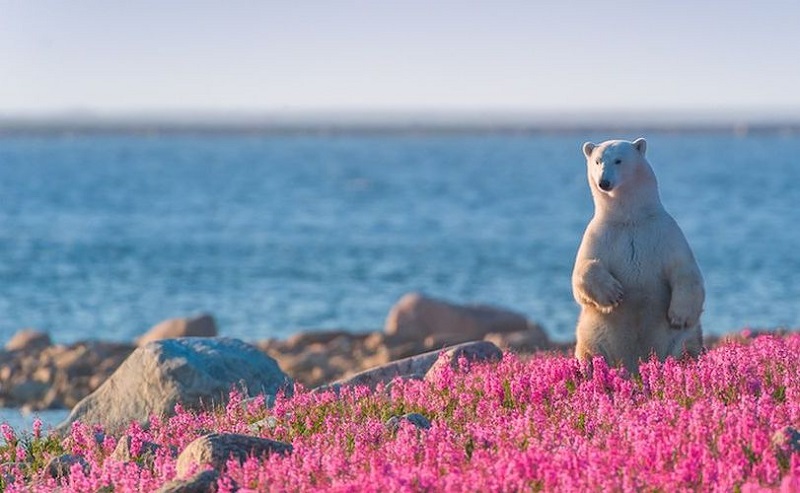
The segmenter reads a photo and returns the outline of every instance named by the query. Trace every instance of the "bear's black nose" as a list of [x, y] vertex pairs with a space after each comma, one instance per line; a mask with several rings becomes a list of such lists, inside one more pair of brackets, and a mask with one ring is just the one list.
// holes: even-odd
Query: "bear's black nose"
[[601, 179], [598, 184], [599, 188], [603, 190], [604, 191], [610, 191], [612, 188], [611, 182], [609, 180], [605, 179]]

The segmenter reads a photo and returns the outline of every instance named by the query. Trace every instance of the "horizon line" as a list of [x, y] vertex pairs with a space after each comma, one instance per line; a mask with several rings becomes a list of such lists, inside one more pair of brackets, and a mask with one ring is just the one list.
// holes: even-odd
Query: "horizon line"
[[0, 135], [43, 134], [178, 134], [186, 133], [219, 134], [361, 134], [492, 133], [509, 134], [566, 133], [606, 131], [689, 132], [764, 133], [800, 134], [800, 113], [786, 110], [779, 112], [718, 110], [689, 112], [676, 110], [648, 111], [622, 110], [555, 111], [455, 110], [400, 110], [232, 111], [195, 111], [90, 112], [86, 111], [69, 111], [42, 113], [0, 113]]

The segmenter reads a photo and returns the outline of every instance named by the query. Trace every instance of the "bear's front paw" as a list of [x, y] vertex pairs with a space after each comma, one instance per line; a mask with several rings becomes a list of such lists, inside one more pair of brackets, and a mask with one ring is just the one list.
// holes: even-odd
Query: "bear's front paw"
[[622, 286], [616, 278], [609, 274], [595, 279], [589, 290], [591, 304], [595, 305], [598, 310], [603, 313], [609, 313], [623, 301], [623, 290]]

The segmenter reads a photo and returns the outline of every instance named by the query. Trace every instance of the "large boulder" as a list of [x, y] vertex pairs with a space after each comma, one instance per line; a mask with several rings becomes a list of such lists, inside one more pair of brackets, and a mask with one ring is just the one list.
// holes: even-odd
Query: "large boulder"
[[499, 362], [503, 357], [502, 350], [492, 343], [488, 341], [474, 341], [476, 342], [462, 344], [448, 348], [441, 352], [441, 356], [435, 360], [424, 376], [426, 380], [434, 379], [447, 367], [458, 372], [462, 363], [470, 364], [474, 363], [489, 362]]
[[254, 347], [239, 340], [228, 338], [180, 338], [155, 341], [136, 349], [110, 377], [95, 391], [77, 404], [67, 419], [56, 428], [61, 432], [67, 432], [72, 422], [79, 420], [85, 424], [102, 424], [108, 433], [117, 433], [124, 430], [134, 420], [145, 423], [152, 414], [167, 416], [173, 414], [175, 405], [180, 402], [184, 408], [195, 409], [224, 404], [232, 388], [238, 388], [251, 395], [262, 393], [273, 396], [282, 390], [291, 391], [291, 380], [283, 373], [274, 360]]
[[[166, 483], [159, 488], [155, 493], [216, 493], [218, 490], [218, 480], [220, 475], [218, 471], [214, 470], [204, 470], [197, 473], [191, 477], [185, 480], [177, 479]], [[234, 486], [233, 492], [239, 490]]]
[[475, 341], [461, 344], [441, 350], [433, 351], [391, 362], [387, 364], [357, 373], [351, 376], [317, 388], [313, 391], [337, 390], [343, 386], [366, 386], [374, 389], [379, 384], [387, 384], [396, 378], [425, 378], [430, 372], [432, 368], [438, 369], [449, 364], [453, 369], [458, 369], [458, 361], [462, 358], [469, 362], [480, 362], [499, 361], [502, 357], [502, 351], [489, 341]]
[[169, 319], [161, 322], [154, 326], [136, 341], [137, 346], [141, 347], [150, 342], [157, 340], [185, 337], [216, 337], [218, 333], [217, 325], [213, 317], [207, 313], [199, 316], [190, 318], [181, 318]]
[[216, 470], [222, 470], [229, 459], [235, 459], [242, 463], [249, 457], [263, 457], [275, 453], [288, 456], [293, 450], [292, 444], [249, 435], [237, 434], [223, 434], [213, 433], [199, 437], [190, 443], [179, 455], [176, 461], [176, 478], [182, 479], [187, 477], [198, 469], [209, 465]]
[[416, 293], [405, 294], [392, 308], [385, 323], [384, 331], [387, 335], [410, 340], [422, 340], [426, 338], [440, 338], [450, 344], [482, 339], [488, 334], [531, 330], [533, 325], [523, 315], [504, 309], [483, 304], [465, 305], [458, 305]]

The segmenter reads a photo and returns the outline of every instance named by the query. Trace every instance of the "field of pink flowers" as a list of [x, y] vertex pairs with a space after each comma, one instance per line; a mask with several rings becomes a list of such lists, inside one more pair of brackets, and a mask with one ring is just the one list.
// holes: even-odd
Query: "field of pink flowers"
[[[560, 491], [800, 491], [800, 395], [800, 334], [783, 337], [760, 336], [746, 342], [727, 342], [694, 361], [642, 364], [640, 376], [630, 377], [596, 359], [591, 368], [561, 354], [543, 353], [524, 361], [509, 353], [499, 363], [475, 365], [455, 371], [446, 367], [432, 379], [397, 381], [374, 392], [364, 389], [345, 389], [340, 393], [311, 393], [299, 388], [292, 398], [280, 398], [269, 411], [259, 402], [243, 403], [235, 394], [227, 408], [211, 413], [180, 412], [170, 419], [154, 419], [148, 431], [134, 425], [128, 430], [133, 454], [146, 441], [161, 445], [153, 461], [121, 462], [109, 457], [117, 442], [109, 435], [98, 444], [91, 429], [76, 424], [70, 437], [62, 441], [37, 429], [17, 436], [8, 428], [3, 429], [8, 444], [0, 450], [0, 462], [6, 463], [0, 484], [8, 491], [154, 491], [176, 475], [175, 453], [194, 439], [210, 431], [252, 434], [293, 444], [292, 454], [229, 461], [218, 481], [219, 491]], [[82, 456], [89, 466], [73, 465], [69, 476], [53, 480], [43, 468], [48, 458], [65, 452]], [[408, 421], [395, 428], [385, 425], [389, 417], [416, 411], [430, 420], [430, 429], [418, 428]], [[254, 432], [256, 422], [267, 423]]]

